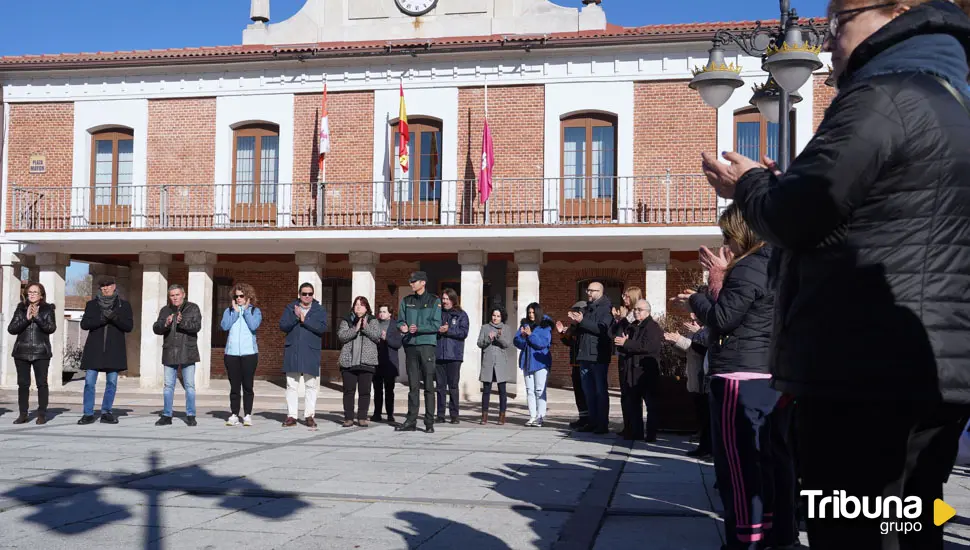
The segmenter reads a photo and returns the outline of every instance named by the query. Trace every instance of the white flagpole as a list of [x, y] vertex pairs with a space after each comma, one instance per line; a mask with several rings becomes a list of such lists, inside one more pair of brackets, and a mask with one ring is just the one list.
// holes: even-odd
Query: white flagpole
[[[484, 103], [485, 119], [485, 123], [487, 123], [488, 115], [488, 90], [487, 73], [484, 77]], [[485, 204], [485, 214], [484, 221], [485, 225], [489, 225], [489, 199], [486, 199]], [[481, 168], [481, 171], [485, 169], [484, 164]], [[483, 150], [483, 159], [484, 157], [485, 151]], [[484, 149], [484, 139], [482, 145]], [[483, 136], [484, 134], [484, 128], [483, 130]]]
[[[317, 227], [323, 226], [325, 219], [325, 196], [326, 166], [327, 160], [325, 152], [323, 155], [323, 166], [318, 175], [317, 211]], [[324, 84], [324, 90], [326, 90], [327, 80], [327, 75], [325, 72], [323, 76]], [[318, 128], [318, 148], [323, 144], [320, 143], [319, 133], [323, 128]], [[322, 124], [322, 112], [318, 119], [318, 124]]]

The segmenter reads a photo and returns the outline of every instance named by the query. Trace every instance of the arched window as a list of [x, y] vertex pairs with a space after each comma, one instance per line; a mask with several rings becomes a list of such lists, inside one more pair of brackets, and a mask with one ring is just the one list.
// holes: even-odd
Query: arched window
[[[755, 106], [736, 111], [734, 116], [735, 128], [735, 151], [747, 157], [760, 162], [762, 156], [767, 156], [774, 160], [778, 160], [779, 153], [778, 140], [778, 124], [766, 121]], [[794, 110], [790, 114], [790, 133], [789, 160], [794, 158], [796, 126]]]
[[243, 125], [234, 128], [232, 181], [233, 213], [233, 221], [275, 223], [278, 193], [279, 175], [279, 129], [277, 125], [260, 123]]
[[110, 128], [92, 132], [92, 154], [90, 179], [92, 188], [91, 199], [91, 218], [93, 223], [129, 223], [131, 214], [134, 155], [134, 132], [129, 128]]
[[393, 178], [393, 189], [392, 212], [395, 220], [406, 223], [434, 221], [438, 221], [443, 159], [442, 125], [440, 121], [423, 117], [410, 117], [408, 122], [409, 138], [409, 151], [408, 172], [404, 172], [399, 161], [400, 153], [399, 125], [396, 121], [391, 127], [389, 148], [394, 154], [390, 155]]
[[616, 189], [617, 139], [617, 119], [613, 115], [601, 113], [580, 113], [563, 117], [561, 124], [561, 173], [563, 180], [561, 195], [562, 205], [560, 215], [567, 218], [598, 218], [613, 219]]
[[586, 301], [587, 297], [586, 290], [590, 283], [599, 282], [604, 285], [604, 295], [610, 300], [612, 305], [622, 305], [622, 298], [624, 287], [624, 283], [620, 280], [601, 278], [593, 278], [577, 281], [577, 301]]

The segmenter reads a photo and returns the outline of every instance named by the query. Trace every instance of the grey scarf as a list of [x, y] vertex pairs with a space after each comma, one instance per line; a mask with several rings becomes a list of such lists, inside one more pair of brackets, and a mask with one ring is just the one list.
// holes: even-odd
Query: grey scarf
[[110, 296], [98, 295], [97, 298], [100, 307], [103, 312], [112, 310], [114, 307], [118, 297], [114, 294]]

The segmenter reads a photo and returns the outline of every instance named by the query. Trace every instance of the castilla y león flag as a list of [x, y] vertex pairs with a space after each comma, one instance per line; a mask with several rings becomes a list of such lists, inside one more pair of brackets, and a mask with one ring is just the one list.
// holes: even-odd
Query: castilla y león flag
[[407, 173], [409, 168], [409, 132], [403, 87], [403, 80], [400, 85], [400, 102], [399, 125], [399, 162], [403, 172]]
[[322, 174], [325, 160], [325, 155], [330, 152], [330, 142], [329, 121], [327, 101], [327, 87], [325, 82], [323, 94], [321, 112], [321, 118], [319, 128], [318, 144], [319, 154], [319, 169]]

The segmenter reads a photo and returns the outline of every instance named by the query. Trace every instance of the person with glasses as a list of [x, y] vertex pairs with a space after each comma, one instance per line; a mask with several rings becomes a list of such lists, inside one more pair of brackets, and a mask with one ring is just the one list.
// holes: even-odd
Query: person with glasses
[[288, 414], [283, 423], [284, 428], [297, 426], [298, 402], [298, 390], [301, 377], [305, 383], [304, 414], [305, 423], [308, 428], [316, 429], [315, 410], [321, 366], [322, 337], [327, 332], [327, 314], [324, 307], [314, 299], [314, 286], [306, 281], [299, 287], [299, 297], [285, 308], [279, 324], [281, 331], [286, 335], [283, 368], [287, 381], [285, 393], [286, 397]]
[[179, 284], [171, 284], [168, 289], [168, 304], [160, 310], [158, 317], [153, 326], [154, 333], [163, 337], [162, 362], [164, 369], [163, 412], [154, 425], [163, 426], [172, 425], [174, 395], [176, 382], [181, 370], [181, 382], [185, 392], [186, 422], [187, 426], [196, 426], [195, 409], [195, 377], [196, 365], [200, 360], [197, 338], [202, 326], [202, 316], [199, 307], [195, 304], [186, 300], [185, 288]]
[[585, 310], [581, 312], [570, 311], [567, 315], [576, 328], [578, 343], [577, 359], [580, 365], [580, 373], [589, 411], [589, 424], [578, 429], [578, 431], [593, 432], [597, 434], [609, 434], [609, 413], [608, 368], [613, 352], [613, 341], [610, 332], [613, 322], [611, 300], [605, 296], [602, 282], [591, 282], [587, 289], [587, 304]]
[[858, 498], [920, 496], [923, 501], [922, 531], [881, 535], [878, 519], [808, 519], [809, 542], [819, 548], [942, 548], [942, 529], [933, 527], [931, 502], [943, 495], [943, 485], [955, 461], [958, 440], [970, 415], [970, 246], [970, 153], [970, 90], [967, 83], [970, 72], [970, 2], [935, 0], [831, 0], [827, 8], [831, 32], [823, 47], [830, 52], [838, 90], [814, 137], [782, 174], [769, 159], [754, 160], [726, 152], [727, 165], [707, 154], [701, 167], [720, 196], [735, 200], [752, 229], [775, 247], [774, 270], [778, 291], [772, 346], [774, 387], [795, 397], [795, 439], [804, 490], [841, 491]]
[[82, 355], [81, 369], [86, 371], [83, 395], [83, 414], [78, 422], [79, 426], [94, 423], [94, 405], [97, 380], [100, 372], [106, 373], [106, 383], [101, 406], [100, 423], [117, 424], [118, 420], [111, 412], [117, 388], [118, 373], [127, 370], [126, 334], [132, 331], [134, 326], [132, 310], [128, 302], [120, 298], [116, 292], [116, 282], [113, 277], [105, 276], [99, 282], [100, 295], [87, 302], [80, 324], [81, 329], [88, 332]]
[[45, 424], [48, 401], [48, 370], [52, 353], [50, 337], [56, 330], [56, 307], [46, 302], [46, 291], [41, 283], [29, 283], [24, 298], [18, 306], [8, 327], [8, 332], [16, 337], [12, 354], [15, 363], [17, 375], [19, 416], [14, 420], [13, 424], [22, 424], [28, 422], [29, 394], [31, 379], [31, 370], [33, 370], [38, 396], [38, 404], [36, 424]]
[[[228, 332], [224, 357], [224, 363], [230, 383], [230, 415], [226, 422], [226, 426], [252, 426], [252, 413], [254, 397], [254, 380], [258, 362], [258, 349], [256, 333], [262, 321], [261, 311], [256, 305], [257, 300], [255, 291], [251, 285], [244, 283], [236, 283], [230, 290], [232, 305], [225, 310], [220, 325], [222, 330]], [[240, 415], [240, 390], [242, 394], [242, 415]]]
[[[633, 306], [634, 322], [625, 324], [621, 334], [615, 337], [614, 342], [624, 367], [621, 371], [626, 378], [625, 382], [628, 394], [625, 403], [624, 417], [628, 423], [627, 432], [622, 436], [627, 440], [644, 440], [651, 443], [656, 441], [658, 423], [656, 401], [656, 390], [660, 375], [664, 337], [662, 328], [652, 317], [651, 306], [647, 300], [641, 298], [631, 304]], [[647, 422], [644, 430], [643, 413], [644, 403], [647, 410]]]

